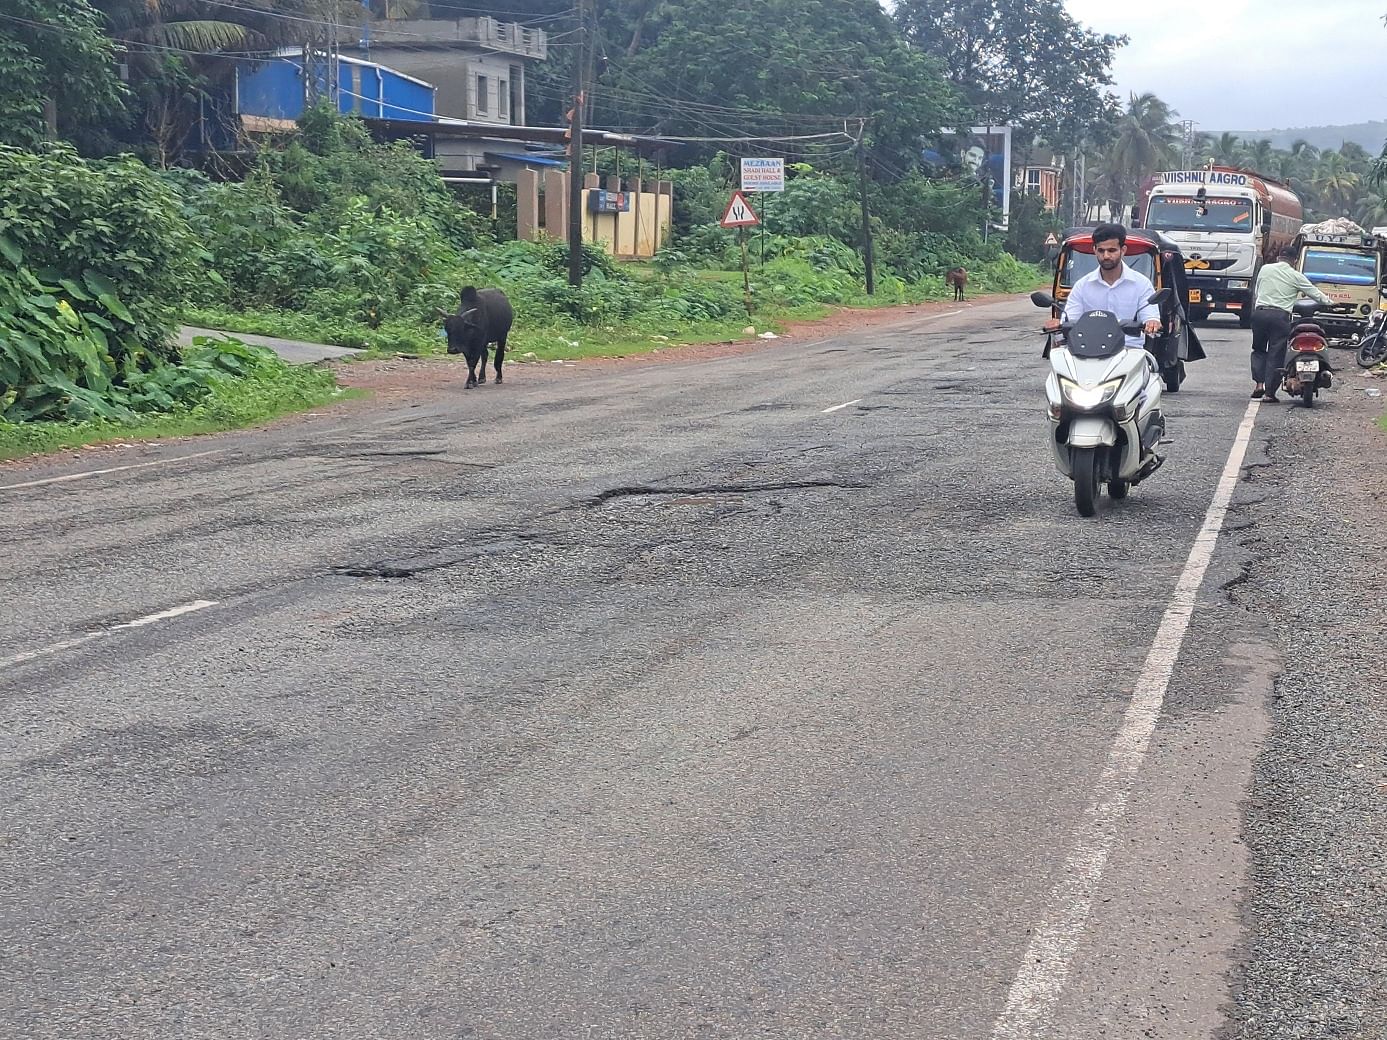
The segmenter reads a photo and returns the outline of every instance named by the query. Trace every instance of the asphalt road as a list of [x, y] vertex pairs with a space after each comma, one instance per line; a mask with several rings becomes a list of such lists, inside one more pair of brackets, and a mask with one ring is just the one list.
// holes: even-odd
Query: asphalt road
[[[1363, 953], [1355, 971], [1331, 971], [1276, 939], [1291, 861], [1276, 860], [1294, 791], [1267, 773], [1288, 733], [1271, 696], [1302, 584], [1241, 601], [1227, 592], [1257, 584], [1257, 536], [1275, 545], [1276, 442], [1294, 413], [1259, 414], [1221, 538], [1197, 540], [1248, 409], [1244, 334], [1226, 326], [1205, 333], [1211, 356], [1170, 403], [1170, 463], [1126, 502], [1082, 522], [1044, 444], [1037, 310], [1008, 302], [818, 342], [795, 340], [711, 362], [603, 367], [555, 375], [516, 365], [505, 385], [408, 406], [334, 412], [310, 423], [0, 473], [5, 621], [0, 628], [0, 755], [5, 807], [0, 856], [0, 1033], [25, 1038], [888, 1038], [1289, 1036], [1255, 1026], [1276, 1002], [1293, 1022], [1333, 988], [1343, 1036], [1382, 1037], [1369, 986], [1387, 951]], [[1155, 682], [1159, 714], [1126, 779], [1111, 772], [1114, 748], [1132, 750], [1131, 701]], [[1201, 544], [1214, 549], [1183, 613], [1177, 586]], [[1358, 886], [1338, 909], [1372, 932], [1371, 887]], [[1151, 649], [1176, 624], [1168, 685]], [[1344, 390], [1313, 417], [1363, 405]], [[1309, 972], [1301, 997], [1273, 981]]]

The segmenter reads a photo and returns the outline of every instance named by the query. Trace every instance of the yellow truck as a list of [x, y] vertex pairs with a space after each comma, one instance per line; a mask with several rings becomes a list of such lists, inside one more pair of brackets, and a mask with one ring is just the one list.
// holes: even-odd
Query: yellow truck
[[1299, 248], [1298, 267], [1306, 277], [1335, 302], [1334, 310], [1318, 312], [1315, 319], [1331, 337], [1355, 341], [1362, 335], [1373, 312], [1383, 305], [1383, 283], [1387, 268], [1384, 264], [1384, 239], [1346, 220], [1333, 220], [1303, 227], [1297, 241]]

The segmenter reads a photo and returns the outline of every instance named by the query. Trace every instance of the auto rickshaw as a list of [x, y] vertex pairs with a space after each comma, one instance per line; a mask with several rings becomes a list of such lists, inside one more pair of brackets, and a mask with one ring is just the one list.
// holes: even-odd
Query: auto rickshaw
[[[1149, 278], [1156, 290], [1169, 287], [1175, 290], [1161, 307], [1162, 333], [1147, 339], [1147, 350], [1156, 359], [1167, 392], [1177, 393], [1186, 376], [1186, 363], [1202, 359], [1206, 356], [1188, 319], [1186, 307], [1189, 296], [1183, 256], [1178, 245], [1156, 231], [1144, 229], [1128, 230], [1125, 261], [1130, 267]], [[1072, 286], [1082, 277], [1097, 269], [1091, 227], [1067, 229], [1055, 260], [1052, 295], [1059, 305], [1055, 316], [1059, 317]], [[1119, 320], [1131, 320], [1132, 315], [1119, 315]]]

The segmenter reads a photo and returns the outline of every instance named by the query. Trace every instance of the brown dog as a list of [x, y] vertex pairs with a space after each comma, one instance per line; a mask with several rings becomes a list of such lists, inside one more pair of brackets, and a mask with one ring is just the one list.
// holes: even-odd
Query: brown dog
[[955, 302], [960, 302], [964, 300], [967, 281], [967, 270], [961, 266], [948, 270], [945, 276], [946, 285], [953, 288]]

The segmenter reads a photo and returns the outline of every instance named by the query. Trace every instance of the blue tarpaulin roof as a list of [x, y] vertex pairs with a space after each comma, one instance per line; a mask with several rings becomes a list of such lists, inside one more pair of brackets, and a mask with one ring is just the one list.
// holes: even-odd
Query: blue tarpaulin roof
[[534, 153], [517, 153], [487, 152], [489, 156], [513, 161], [545, 166], [562, 166], [567, 164], [564, 160], [555, 159], [546, 155]]

